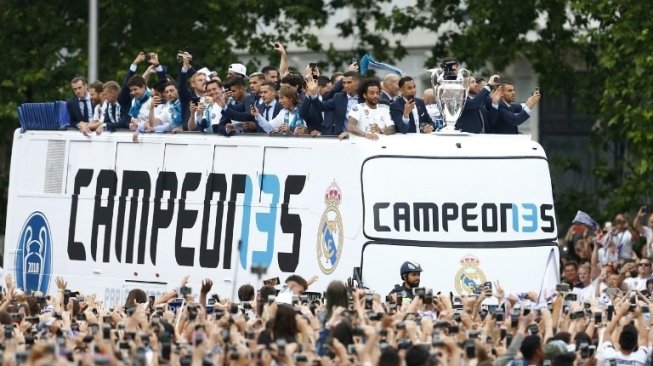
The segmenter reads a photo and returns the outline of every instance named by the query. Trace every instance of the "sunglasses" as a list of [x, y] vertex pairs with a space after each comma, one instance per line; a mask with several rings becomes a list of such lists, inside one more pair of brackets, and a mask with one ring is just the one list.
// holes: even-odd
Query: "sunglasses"
[[637, 265], [642, 266], [650, 267], [651, 265], [651, 263], [640, 263]]

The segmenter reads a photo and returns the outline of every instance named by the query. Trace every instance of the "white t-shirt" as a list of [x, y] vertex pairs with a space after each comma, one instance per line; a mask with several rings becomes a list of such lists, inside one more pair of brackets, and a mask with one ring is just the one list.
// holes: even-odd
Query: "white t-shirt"
[[611, 342], [605, 341], [599, 348], [597, 352], [597, 366], [610, 366], [610, 360], [615, 360], [617, 366], [642, 366], [649, 365], [648, 356], [651, 350], [647, 347], [639, 347], [633, 352], [628, 355], [624, 355], [619, 351], [615, 349]]
[[577, 288], [575, 287], [572, 291], [572, 292], [577, 294], [578, 300], [578, 301], [582, 303], [586, 301], [589, 301], [595, 297], [596, 285], [596, 281], [592, 281], [587, 287], [581, 288]]
[[441, 115], [439, 110], [436, 104], [428, 104], [427, 106], [426, 104], [426, 109], [429, 115], [434, 122], [437, 119], [441, 119]]
[[[150, 105], [152, 101], [152, 100], [151, 96], [146, 102], [142, 103], [138, 114], [137, 119], [141, 121], [147, 121], [149, 118], [149, 113]], [[132, 101], [131, 105], [133, 106], [135, 103], [135, 99], [132, 99]]]
[[616, 245], [611, 244], [608, 248], [603, 247], [599, 248], [598, 253], [598, 259], [600, 265], [604, 265], [612, 263], [616, 263], [619, 261], [619, 257]]
[[287, 109], [282, 109], [274, 119], [267, 121], [263, 115], [259, 114], [256, 118], [259, 125], [266, 133], [269, 133], [278, 130], [279, 127], [284, 124], [288, 124], [291, 128], [291, 133], [294, 133], [294, 129], [298, 127], [306, 127], [306, 122], [302, 120], [299, 115], [297, 110], [291, 112]]
[[649, 278], [642, 278], [638, 277], [631, 277], [624, 280], [624, 283], [626, 283], [628, 287], [628, 290], [636, 290], [641, 291], [646, 289], [646, 283], [648, 279]]
[[621, 259], [630, 259], [632, 251], [632, 236], [629, 230], [626, 230], [620, 233], [613, 232], [609, 237], [612, 241], [617, 247], [618, 252]]
[[653, 255], [653, 230], [648, 226], [642, 226], [640, 231], [641, 235], [645, 237], [646, 239], [646, 244], [648, 251], [648, 256], [649, 256]]
[[363, 131], [370, 132], [370, 127], [372, 124], [376, 124], [382, 129], [394, 125], [390, 115], [390, 111], [387, 105], [378, 104], [376, 108], [371, 108], [365, 103], [361, 103], [354, 106], [348, 115], [348, 117], [352, 117], [358, 121], [357, 126]]
[[104, 122], [105, 112], [108, 104], [105, 100], [104, 102], [95, 106], [93, 114], [92, 121], [95, 121]]

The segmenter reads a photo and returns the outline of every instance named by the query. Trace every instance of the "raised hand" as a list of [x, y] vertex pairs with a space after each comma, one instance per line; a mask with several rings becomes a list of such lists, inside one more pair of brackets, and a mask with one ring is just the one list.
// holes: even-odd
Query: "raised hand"
[[211, 289], [213, 284], [212, 280], [208, 279], [206, 279], [202, 281], [201, 292], [203, 294], [207, 294]]

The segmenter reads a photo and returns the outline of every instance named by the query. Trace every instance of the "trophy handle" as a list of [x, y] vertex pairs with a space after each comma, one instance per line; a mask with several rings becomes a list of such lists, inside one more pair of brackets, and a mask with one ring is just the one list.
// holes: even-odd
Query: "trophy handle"
[[444, 75], [444, 70], [440, 68], [436, 68], [427, 70], [431, 72], [431, 82], [434, 89], [438, 86], [443, 79]]

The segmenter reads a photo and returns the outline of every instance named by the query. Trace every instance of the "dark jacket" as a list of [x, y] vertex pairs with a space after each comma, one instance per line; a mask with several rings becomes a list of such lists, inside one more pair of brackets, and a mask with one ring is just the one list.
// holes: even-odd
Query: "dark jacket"
[[511, 104], [509, 105], [503, 102], [499, 102], [499, 108], [496, 110], [497, 116], [496, 120], [491, 128], [492, 133], [503, 134], [518, 134], [518, 126], [525, 122], [530, 116], [522, 107], [521, 104]]
[[403, 133], [407, 133], [409, 132], [414, 133], [419, 131], [419, 127], [422, 124], [430, 124], [435, 129], [435, 125], [429, 115], [424, 102], [419, 98], [415, 98], [415, 107], [417, 111], [419, 121], [416, 126], [413, 111], [409, 115], [409, 120], [408, 124], [403, 122], [403, 114], [406, 101], [402, 96], [390, 104], [390, 114], [395, 126], [397, 132]]
[[488, 120], [487, 109], [488, 104], [491, 109], [491, 102], [489, 96], [490, 92], [487, 88], [483, 88], [480, 92], [473, 97], [468, 98], [465, 104], [464, 109], [456, 123], [456, 128], [464, 132], [475, 133], [480, 133], [484, 131], [488, 134], [490, 125]]

